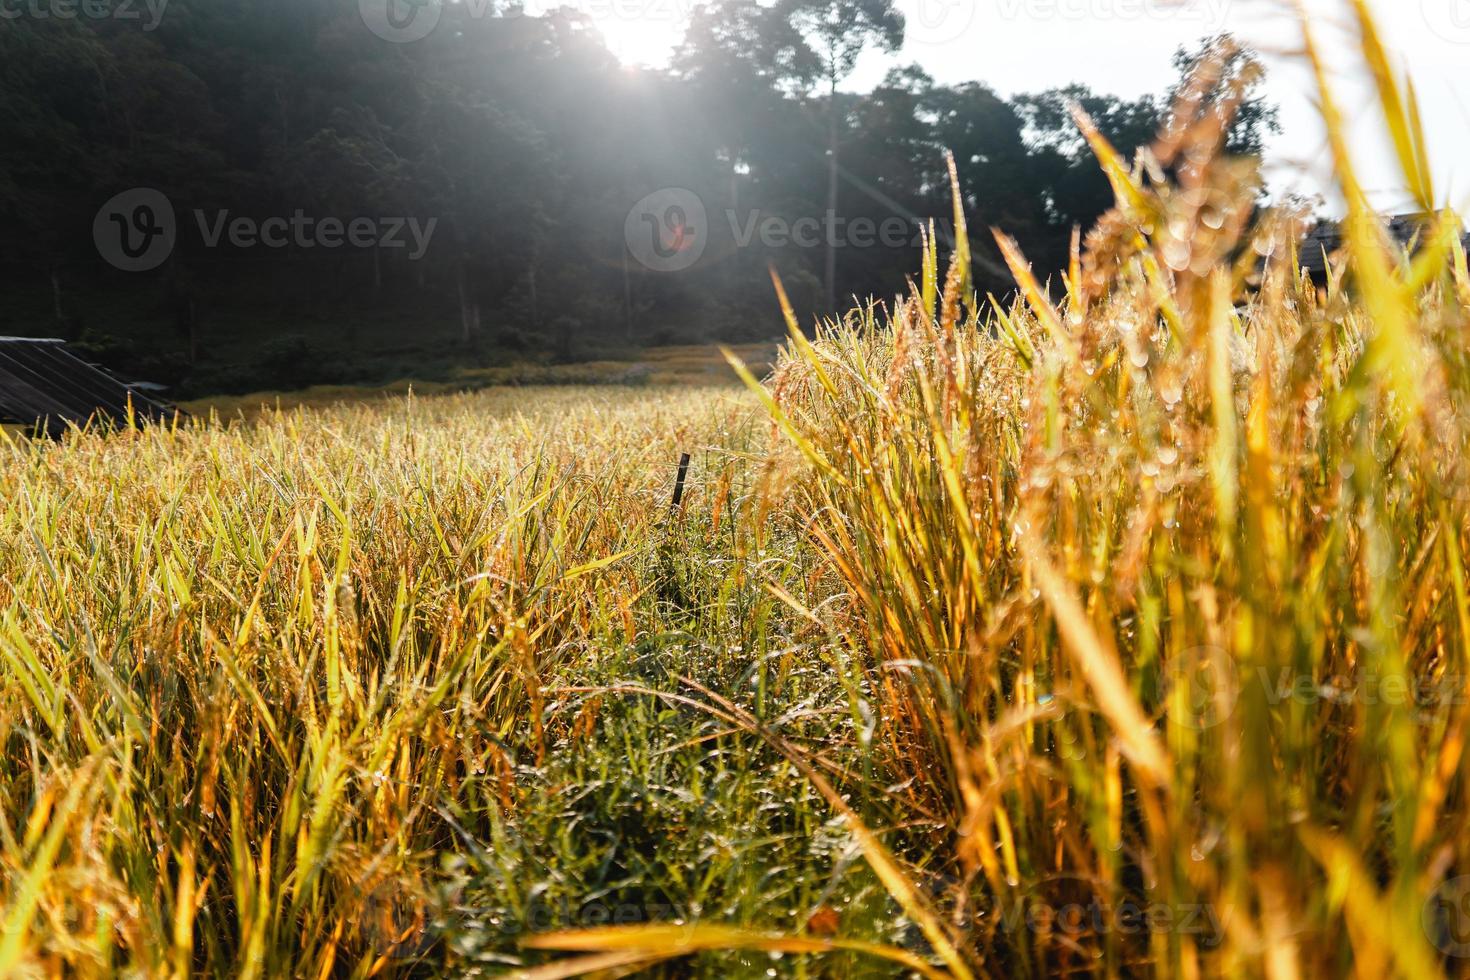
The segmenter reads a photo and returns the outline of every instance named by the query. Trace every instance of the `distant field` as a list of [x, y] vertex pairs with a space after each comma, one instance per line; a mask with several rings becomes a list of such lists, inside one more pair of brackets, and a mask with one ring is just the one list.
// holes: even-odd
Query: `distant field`
[[[497, 386], [594, 385], [653, 386], [685, 385], [690, 386], [739, 384], [717, 345], [651, 348], [641, 352], [636, 360], [606, 360], [554, 365], [524, 364], [490, 368], [459, 369], [450, 380], [420, 381], [405, 379], [383, 386], [366, 387], [323, 385], [285, 392], [261, 392], [240, 396], [217, 396], [184, 403], [182, 407], [193, 414], [206, 415], [212, 410], [227, 418], [243, 412], [250, 415], [264, 405], [287, 408], [305, 405], [322, 405], [403, 394], [411, 390], [422, 395], [482, 389]], [[735, 345], [730, 349], [760, 375], [766, 373], [774, 361], [778, 344]]]

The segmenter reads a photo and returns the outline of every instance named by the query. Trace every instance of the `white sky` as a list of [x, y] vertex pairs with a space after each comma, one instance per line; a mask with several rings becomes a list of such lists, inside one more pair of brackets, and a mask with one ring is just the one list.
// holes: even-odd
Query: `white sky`
[[[1300, 48], [1300, 33], [1286, 5], [1278, 0], [895, 0], [908, 21], [907, 40], [899, 55], [866, 54], [846, 88], [868, 90], [895, 64], [917, 63], [943, 84], [979, 79], [1005, 95], [1081, 82], [1097, 91], [1129, 96], [1163, 91], [1175, 76], [1170, 57], [1176, 48], [1228, 29], [1262, 50], [1271, 68], [1267, 97], [1280, 105], [1283, 132], [1270, 146], [1274, 187], [1313, 194], [1331, 185], [1310, 79], [1292, 53]], [[1470, 202], [1470, 0], [1370, 0], [1389, 48], [1410, 72], [1419, 91], [1440, 196], [1463, 211]], [[1304, 0], [1317, 16], [1319, 42], [1344, 74], [1339, 100], [1352, 121], [1364, 180], [1380, 209], [1394, 211], [1407, 207], [1396, 168], [1386, 154], [1377, 105], [1364, 86], [1345, 17], [1346, 0]], [[697, 0], [572, 0], [571, 4], [590, 13], [619, 57], [627, 63], [662, 64], [682, 34], [684, 16]]]

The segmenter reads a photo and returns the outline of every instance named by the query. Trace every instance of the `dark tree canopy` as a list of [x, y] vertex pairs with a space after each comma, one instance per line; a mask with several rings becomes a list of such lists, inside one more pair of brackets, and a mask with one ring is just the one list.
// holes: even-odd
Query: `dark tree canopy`
[[[1172, 93], [1128, 101], [1077, 87], [1007, 99], [980, 82], [938, 86], [919, 66], [897, 67], [868, 94], [841, 89], [864, 50], [897, 51], [904, 24], [890, 0], [721, 0], [697, 7], [669, 70], [628, 69], [615, 60], [588, 19], [567, 8], [538, 17], [506, 5], [443, 4], [434, 32], [413, 43], [389, 43], [366, 27], [356, 0], [173, 0], [155, 30], [122, 19], [7, 19], [0, 24], [0, 265], [9, 301], [0, 311], [0, 334], [65, 335], [129, 372], [200, 391], [417, 374], [515, 356], [578, 356], [651, 343], [767, 337], [778, 331], [766, 268], [774, 264], [807, 316], [840, 308], [851, 296], [891, 296], [914, 270], [919, 225], [948, 212], [943, 149], [953, 149], [973, 222], [1011, 231], [1040, 266], [1061, 263], [1073, 225], [1089, 225], [1109, 204], [1108, 188], [1071, 124], [1067, 103], [1079, 102], [1124, 153], [1146, 145], [1162, 121]], [[151, 210], [99, 217], [103, 204], [138, 187], [158, 191], [173, 209], [177, 243], [149, 270], [124, 272], [98, 245], [94, 226], [158, 219]], [[1276, 119], [1253, 88], [1230, 139], [1234, 152], [1258, 154]], [[976, 284], [1001, 292], [1010, 286], [994, 254], [976, 248]], [[1228, 44], [1217, 37], [1177, 56], [1181, 77]], [[1230, 52], [1219, 85], [1259, 71], [1246, 52]], [[631, 246], [648, 233], [655, 262]], [[261, 231], [255, 238], [234, 234], [239, 220]], [[346, 234], [364, 219], [377, 237]], [[652, 194], [652, 214], [631, 213]], [[397, 245], [381, 233], [400, 222]], [[273, 227], [280, 245], [260, 244]]]

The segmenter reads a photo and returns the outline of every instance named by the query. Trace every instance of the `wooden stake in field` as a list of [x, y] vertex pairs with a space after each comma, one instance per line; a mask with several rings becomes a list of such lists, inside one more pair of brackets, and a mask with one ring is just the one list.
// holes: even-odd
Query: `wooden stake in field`
[[678, 511], [682, 502], [691, 455], [686, 452], [681, 455], [670, 509], [673, 513]]

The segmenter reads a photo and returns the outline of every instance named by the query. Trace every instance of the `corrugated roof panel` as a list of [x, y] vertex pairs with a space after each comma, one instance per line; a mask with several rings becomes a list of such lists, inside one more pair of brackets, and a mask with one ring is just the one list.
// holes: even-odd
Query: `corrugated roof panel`
[[5, 370], [18, 379], [47, 394], [51, 400], [58, 403], [71, 415], [87, 414], [92, 407], [85, 381], [71, 377], [68, 371], [59, 369], [48, 363], [47, 345], [0, 345], [0, 370]]
[[165, 419], [175, 411], [130, 388], [102, 370], [76, 357], [61, 341], [18, 338], [0, 338], [0, 420], [27, 425], [38, 425], [53, 436], [64, 431], [68, 423], [82, 425], [94, 419], [113, 423], [125, 420], [130, 399], [135, 417], [147, 420]]

